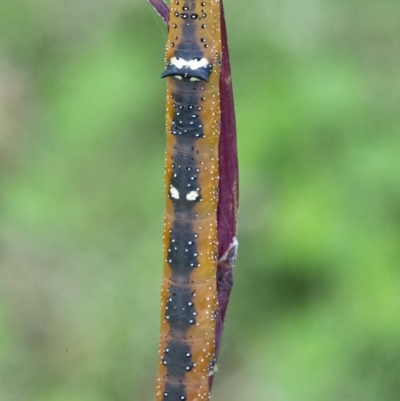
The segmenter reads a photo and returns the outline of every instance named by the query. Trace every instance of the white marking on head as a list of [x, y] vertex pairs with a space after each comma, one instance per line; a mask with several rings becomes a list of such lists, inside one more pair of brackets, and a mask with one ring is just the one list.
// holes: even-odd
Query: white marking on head
[[170, 59], [170, 64], [175, 66], [180, 69], [184, 67], [188, 67], [192, 70], [196, 70], [202, 67], [205, 67], [210, 64], [208, 60], [206, 58], [202, 58], [199, 60], [186, 60], [182, 58], [178, 58], [174, 57]]
[[190, 81], [194, 82], [198, 82], [201, 80], [195, 77], [191, 77], [190, 80]]
[[180, 197], [179, 191], [175, 188], [176, 187], [171, 186], [170, 191], [171, 197], [175, 199], [179, 199]]
[[190, 192], [186, 195], [186, 199], [189, 201], [195, 201], [199, 196], [198, 192], [196, 191], [192, 191]]
[[176, 75], [173, 77], [179, 80], [182, 80], [183, 79], [182, 76], [178, 75]]

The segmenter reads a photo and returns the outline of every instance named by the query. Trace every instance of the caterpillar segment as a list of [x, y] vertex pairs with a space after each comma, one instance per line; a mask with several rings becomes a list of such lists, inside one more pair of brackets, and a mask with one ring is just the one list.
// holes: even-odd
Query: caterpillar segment
[[159, 351], [159, 365], [157, 383], [157, 401], [206, 401], [210, 399], [209, 378], [214, 372], [216, 319], [218, 312], [216, 280], [218, 244], [217, 235], [217, 216], [219, 175], [218, 160], [218, 147], [220, 128], [220, 107], [219, 88], [221, 57], [220, 0], [172, 0], [170, 6], [169, 34], [166, 51], [166, 69], [162, 75], [167, 81], [167, 117], [166, 125], [167, 145], [165, 165], [165, 183], [166, 209], [164, 223], [164, 267], [161, 297], [161, 329]]

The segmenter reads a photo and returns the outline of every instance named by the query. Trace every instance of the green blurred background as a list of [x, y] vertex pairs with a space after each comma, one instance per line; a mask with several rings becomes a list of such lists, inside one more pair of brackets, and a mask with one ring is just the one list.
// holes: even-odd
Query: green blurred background
[[[224, 401], [399, 401], [400, 395], [400, 3], [396, 0], [246, 0], [225, 0], [229, 33], [237, 116], [240, 171], [239, 257], [236, 268], [236, 282], [228, 315], [213, 399]], [[145, 0], [1, 0], [0, 11], [0, 401], [153, 401], [156, 370], [159, 322], [159, 296], [162, 262], [163, 189], [165, 81], [160, 80], [167, 31]]]

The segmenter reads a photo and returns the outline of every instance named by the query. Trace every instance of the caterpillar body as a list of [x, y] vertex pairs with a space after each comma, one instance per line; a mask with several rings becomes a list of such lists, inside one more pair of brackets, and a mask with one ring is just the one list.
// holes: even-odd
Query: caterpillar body
[[220, 129], [220, 105], [219, 84], [222, 59], [220, 8], [220, 0], [171, 0], [168, 38], [166, 52], [166, 68], [162, 76], [167, 79], [167, 118], [166, 125], [167, 145], [165, 165], [165, 181], [166, 209], [164, 221], [164, 267], [161, 296], [161, 329], [159, 349], [159, 363], [157, 383], [157, 401], [206, 401], [210, 399], [209, 378], [214, 374], [215, 352], [215, 334], [218, 309], [216, 272], [218, 260], [217, 214], [219, 178], [218, 149]]

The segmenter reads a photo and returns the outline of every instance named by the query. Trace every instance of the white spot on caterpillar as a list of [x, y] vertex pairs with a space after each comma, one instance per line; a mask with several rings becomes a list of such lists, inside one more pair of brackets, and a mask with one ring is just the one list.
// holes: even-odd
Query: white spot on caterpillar
[[199, 196], [198, 192], [196, 191], [192, 191], [190, 192], [186, 195], [186, 199], [189, 201], [195, 201]]
[[182, 58], [178, 58], [174, 57], [170, 59], [170, 64], [175, 66], [180, 69], [184, 67], [188, 67], [192, 70], [196, 70], [202, 67], [207, 67], [205, 66], [209, 65], [209, 61], [205, 58], [201, 58], [200, 60], [186, 60]]
[[170, 191], [171, 197], [175, 199], [179, 199], [180, 197], [179, 191], [175, 188], [176, 187], [171, 186]]
[[183, 79], [182, 76], [179, 75], [175, 75], [174, 77], [179, 80], [182, 80]]

